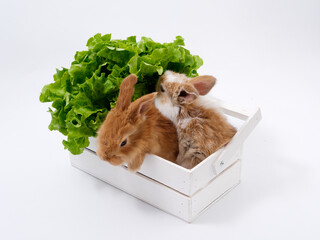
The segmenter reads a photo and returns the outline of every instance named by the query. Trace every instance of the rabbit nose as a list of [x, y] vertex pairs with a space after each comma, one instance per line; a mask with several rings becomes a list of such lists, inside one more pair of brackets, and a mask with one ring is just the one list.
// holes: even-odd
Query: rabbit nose
[[109, 162], [113, 160], [113, 159], [117, 157], [113, 154], [109, 152], [105, 152], [105, 156], [104, 154], [105, 158], [105, 160]]
[[105, 152], [104, 157], [106, 160], [110, 159], [111, 157], [109, 153], [107, 152]]

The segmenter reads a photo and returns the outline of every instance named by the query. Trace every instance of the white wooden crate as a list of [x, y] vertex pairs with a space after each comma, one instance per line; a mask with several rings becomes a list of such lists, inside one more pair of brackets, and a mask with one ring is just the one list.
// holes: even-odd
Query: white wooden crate
[[125, 166], [115, 167], [104, 161], [100, 160], [95, 153], [97, 147], [95, 138], [90, 138], [90, 146], [80, 155], [74, 155], [70, 154], [71, 164], [76, 167], [132, 195], [148, 203], [184, 220], [190, 222], [194, 220], [200, 213], [234, 187], [239, 184], [240, 179], [241, 154], [243, 142], [255, 127], [261, 118], [261, 113], [259, 107], [252, 111], [248, 111], [244, 109], [217, 99], [214, 99], [215, 104], [219, 106], [232, 124], [236, 127], [238, 131], [229, 144], [216, 152], [192, 169], [186, 169], [159, 157], [154, 155], [147, 155], [141, 168], [138, 173], [131, 173]]

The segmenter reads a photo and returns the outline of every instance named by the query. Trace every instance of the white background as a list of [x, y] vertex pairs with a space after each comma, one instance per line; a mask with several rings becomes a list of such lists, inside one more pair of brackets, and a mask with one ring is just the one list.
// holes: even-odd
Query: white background
[[[0, 239], [193, 239], [320, 239], [320, 139], [320, 1], [285, 1], [281, 0], [257, 1], [252, 0], [240, 1], [125, 1], [0, 1], [0, 42], [1, 50], [0, 65], [1, 69], [0, 106], [1, 159], [0, 172]], [[47, 130], [51, 115], [46, 112], [49, 105], [40, 103], [38, 99], [42, 86], [53, 81], [52, 75], [57, 67], [69, 67], [75, 51], [85, 49], [86, 40], [97, 32], [113, 34], [113, 38], [125, 38], [131, 35], [148, 36], [159, 42], [172, 41], [178, 34], [185, 38], [187, 48], [204, 59], [204, 66], [198, 71], [202, 74], [211, 74], [217, 77], [219, 83], [211, 93], [217, 97], [245, 106], [257, 105], [261, 107], [263, 119], [244, 144], [242, 183], [192, 224], [188, 224], [146, 204], [70, 166], [67, 151], [63, 150], [61, 133]]]

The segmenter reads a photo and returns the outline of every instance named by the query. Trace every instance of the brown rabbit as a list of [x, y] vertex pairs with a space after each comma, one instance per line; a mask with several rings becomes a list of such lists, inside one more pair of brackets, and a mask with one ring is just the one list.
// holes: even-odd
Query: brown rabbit
[[216, 80], [213, 76], [200, 76], [193, 78], [188, 78], [183, 74], [176, 73], [171, 71], [167, 71], [159, 80], [157, 87], [158, 93], [155, 102], [155, 106], [159, 109], [162, 114], [172, 120], [175, 124], [177, 129], [179, 142], [179, 154], [176, 161], [178, 164], [189, 169], [195, 166], [210, 155], [229, 142], [236, 133], [236, 129], [228, 123], [224, 117], [217, 108], [211, 107], [212, 104], [208, 105], [208, 101], [204, 97], [198, 95], [206, 95], [215, 84]]
[[170, 161], [175, 162], [178, 152], [178, 146], [177, 133], [175, 127], [171, 121], [162, 115], [154, 105], [154, 100], [156, 93], [151, 93], [140, 98], [131, 103], [131, 99], [134, 92], [134, 86], [137, 81], [137, 76], [131, 73], [121, 84], [118, 99], [115, 106], [108, 114], [105, 120], [102, 124], [98, 132], [98, 145], [97, 154], [103, 160], [107, 161], [113, 165], [120, 165], [127, 163], [129, 170], [134, 172], [138, 171], [144, 160], [145, 154], [154, 154]]

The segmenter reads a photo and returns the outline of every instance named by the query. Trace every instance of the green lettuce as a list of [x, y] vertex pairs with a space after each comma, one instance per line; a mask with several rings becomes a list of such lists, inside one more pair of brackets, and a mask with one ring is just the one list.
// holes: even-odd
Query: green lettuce
[[73, 154], [79, 154], [83, 152], [83, 149], [89, 145], [89, 137], [97, 135], [97, 131], [110, 109], [115, 106], [119, 90], [120, 85], [123, 79], [131, 73], [136, 74], [138, 78], [133, 99], [134, 100], [148, 93], [155, 91], [155, 86], [158, 79], [166, 70], [171, 70], [185, 74], [190, 77], [198, 76], [197, 70], [203, 63], [202, 59], [198, 56], [190, 54], [188, 50], [184, 48], [184, 39], [179, 35], [172, 43], [158, 43], [147, 37], [143, 37], [137, 42], [135, 36], [128, 37], [126, 40], [111, 40], [111, 34], [102, 35], [97, 34], [87, 41], [87, 50], [76, 52], [74, 59], [69, 69], [65, 68], [57, 69], [53, 77], [55, 81], [44, 86], [41, 93], [40, 98], [40, 102], [52, 102], [52, 107], [48, 109], [52, 118], [51, 122], [49, 126], [49, 130], [57, 130], [67, 137], [67, 140], [63, 140], [63, 146]]

